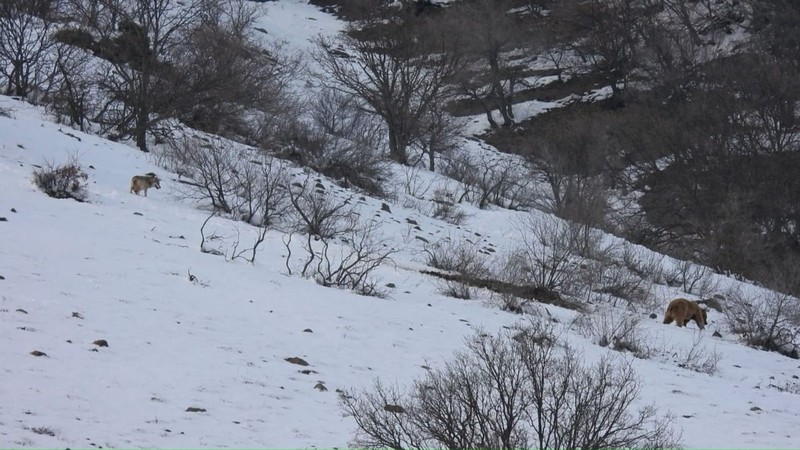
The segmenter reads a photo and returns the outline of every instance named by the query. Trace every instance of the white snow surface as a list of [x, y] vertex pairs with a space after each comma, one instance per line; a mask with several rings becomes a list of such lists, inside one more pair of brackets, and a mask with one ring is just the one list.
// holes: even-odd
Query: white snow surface
[[[526, 213], [463, 206], [470, 216], [460, 228], [425, 216], [399, 202], [389, 204], [391, 212], [381, 210], [383, 201], [366, 197], [360, 204], [361, 216], [381, 220], [383, 237], [398, 253], [378, 270], [382, 285], [393, 283], [386, 298], [371, 298], [332, 288], [287, 273], [281, 232], [270, 232], [254, 265], [199, 252], [200, 228], [208, 213], [178, 197], [177, 175], [170, 174], [137, 149], [54, 124], [43, 111], [7, 97], [0, 97], [0, 108], [11, 113], [0, 122], [0, 218], [0, 292], [0, 447], [227, 447], [318, 448], [345, 447], [352, 438], [356, 423], [342, 416], [335, 390], [370, 386], [375, 378], [405, 386], [426, 370], [421, 366], [441, 364], [477, 329], [493, 332], [529, 319], [491, 306], [488, 292], [468, 301], [442, 296], [436, 280], [419, 272], [425, 265], [422, 240], [465, 239], [502, 251], [515, 241], [512, 217]], [[641, 311], [649, 342], [662, 351], [649, 361], [629, 357], [644, 384], [640, 404], [652, 402], [664, 413], [670, 412], [687, 448], [796, 448], [800, 413], [800, 396], [773, 387], [798, 386], [799, 361], [742, 346], [721, 325], [721, 316], [712, 310], [706, 331], [660, 324], [664, 305], [681, 291], [660, 287], [658, 320]], [[341, 24], [301, 0], [267, 3], [269, 32], [302, 50], [313, 33], [340, 30]], [[37, 164], [64, 162], [76, 155], [89, 175], [88, 202], [51, 199], [34, 187], [31, 175]], [[708, 375], [677, 367], [676, 355], [687, 352], [699, 335], [705, 348], [721, 355], [716, 374]], [[130, 176], [152, 171], [162, 176], [162, 188], [142, 197], [128, 193]], [[564, 336], [591, 361], [608, 352], [571, 330]], [[216, 218], [209, 227], [229, 239], [239, 230], [244, 241], [254, 231], [243, 224]], [[537, 308], [568, 326], [575, 313], [551, 306]], [[445, 182], [422, 170], [420, 185]], [[300, 357], [311, 363], [307, 369], [287, 362], [288, 357]], [[323, 178], [323, 184], [340, 196], [351, 195]], [[106, 339], [109, 347], [93, 346], [97, 339]], [[719, 277], [722, 287], [737, 282]], [[205, 412], [186, 412], [189, 407], [205, 408]], [[313, 388], [321, 381], [328, 391]], [[725, 337], [711, 337], [716, 329]]]

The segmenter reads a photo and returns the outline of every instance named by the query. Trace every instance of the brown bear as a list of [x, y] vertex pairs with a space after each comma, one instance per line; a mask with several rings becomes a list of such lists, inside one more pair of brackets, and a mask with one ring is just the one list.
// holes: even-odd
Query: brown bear
[[707, 319], [707, 314], [706, 310], [702, 308], [695, 302], [682, 298], [677, 298], [671, 301], [665, 312], [664, 324], [669, 324], [674, 320], [679, 327], [684, 327], [689, 320], [694, 320], [700, 329], [704, 329]]

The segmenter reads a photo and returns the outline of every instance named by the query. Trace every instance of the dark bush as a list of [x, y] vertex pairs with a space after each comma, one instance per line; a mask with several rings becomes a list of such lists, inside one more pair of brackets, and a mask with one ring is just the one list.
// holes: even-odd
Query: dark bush
[[56, 166], [52, 163], [48, 163], [43, 167], [38, 168], [34, 170], [33, 177], [34, 183], [44, 192], [49, 196], [55, 198], [71, 198], [81, 202], [85, 201], [86, 194], [85, 187], [88, 176], [77, 162], [72, 160], [64, 165]]

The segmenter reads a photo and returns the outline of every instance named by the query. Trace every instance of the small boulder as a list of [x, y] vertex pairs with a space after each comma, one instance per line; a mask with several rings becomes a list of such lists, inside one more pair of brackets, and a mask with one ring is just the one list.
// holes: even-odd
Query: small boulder
[[286, 361], [293, 364], [304, 366], [309, 366], [309, 363], [303, 359], [298, 357], [288, 357], [290, 358], [285, 358]]

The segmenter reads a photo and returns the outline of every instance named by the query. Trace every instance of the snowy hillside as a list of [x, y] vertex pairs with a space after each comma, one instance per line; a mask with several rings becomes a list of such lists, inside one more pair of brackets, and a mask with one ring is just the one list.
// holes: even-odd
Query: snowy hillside
[[[416, 210], [413, 196], [399, 188], [397, 204], [353, 194], [318, 176], [323, 189], [342, 199], [354, 196], [360, 216], [378, 223], [381, 237], [394, 254], [376, 272], [386, 298], [368, 297], [321, 285], [287, 272], [285, 234], [270, 230], [254, 264], [200, 252], [200, 227], [209, 214], [180, 196], [181, 180], [139, 150], [55, 124], [43, 111], [8, 97], [0, 97], [0, 109], [10, 115], [0, 119], [0, 250], [0, 447], [226, 447], [319, 448], [346, 447], [354, 435], [355, 421], [342, 417], [336, 390], [371, 386], [375, 378], [405, 385], [451, 356], [476, 329], [492, 333], [530, 319], [498, 309], [488, 291], [475, 289], [476, 298], [463, 300], [441, 295], [441, 280], [420, 272], [426, 270], [425, 244], [469, 239], [481, 248], [501, 252], [519, 239], [513, 223], [528, 213], [461, 206], [468, 215], [461, 227], [433, 219]], [[797, 360], [745, 347], [720, 326], [722, 315], [711, 310], [709, 326], [701, 333], [694, 324], [681, 328], [660, 324], [668, 300], [685, 294], [676, 288], [657, 285], [652, 293], [658, 304], [653, 311], [625, 312], [638, 317], [654, 356], [645, 360], [597, 346], [570, 327], [577, 312], [548, 305], [532, 305], [529, 312], [558, 320], [568, 340], [591, 361], [608, 352], [630, 361], [644, 383], [640, 403], [653, 403], [664, 413], [672, 413], [685, 447], [795, 447], [800, 419], [800, 366]], [[338, 22], [301, 0], [265, 4], [269, 32], [301, 51], [314, 34], [339, 30]], [[86, 203], [47, 197], [32, 182], [33, 169], [51, 163], [60, 164], [76, 157], [89, 176]], [[223, 252], [237, 236], [246, 243], [256, 230], [245, 224], [215, 217], [208, 225]], [[694, 347], [719, 357], [712, 375], [679, 367], [680, 359]], [[146, 197], [129, 194], [131, 176], [155, 171], [161, 178], [161, 190], [151, 189]], [[410, 173], [394, 168], [395, 177], [413, 176], [430, 198], [434, 184], [448, 182], [422, 171]], [[717, 277], [721, 289], [736, 284], [733, 280]], [[467, 141], [474, 151], [486, 151], [483, 146]]]

